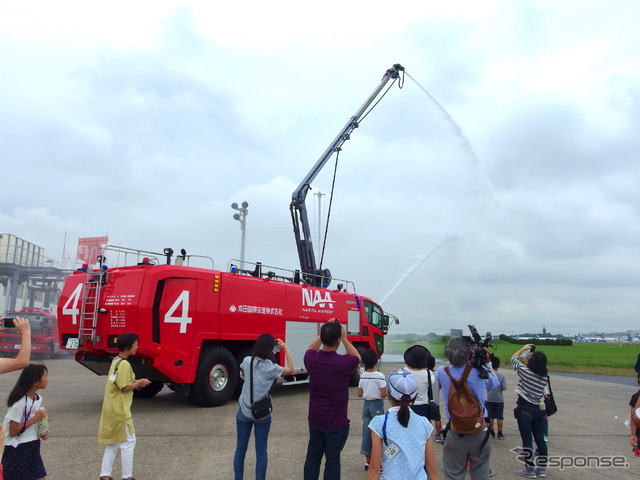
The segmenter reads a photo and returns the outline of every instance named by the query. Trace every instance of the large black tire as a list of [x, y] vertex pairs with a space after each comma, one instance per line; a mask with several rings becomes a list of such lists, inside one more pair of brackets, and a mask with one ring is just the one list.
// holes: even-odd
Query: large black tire
[[[349, 387], [357, 387], [359, 383], [360, 377], [365, 370], [364, 365], [361, 360], [356, 370], [350, 377], [349, 382]], [[359, 346], [355, 348], [361, 356], [365, 349]]]
[[40, 358], [44, 360], [49, 359], [53, 359], [55, 355], [54, 353], [55, 351], [53, 342], [51, 342], [45, 346], [43, 350], [39, 355], [39, 359]]
[[[252, 347], [246, 347], [241, 350], [235, 357], [239, 368], [243, 361], [246, 356], [251, 356], [253, 349]], [[244, 381], [238, 373], [238, 379], [234, 394], [234, 397], [238, 398], [241, 395], [244, 383]]]
[[228, 349], [221, 347], [210, 346], [203, 349], [194, 382], [191, 387], [189, 395], [190, 401], [195, 404], [206, 407], [214, 407], [223, 405], [232, 397], [235, 391], [239, 376], [239, 368], [236, 360]]
[[134, 398], [150, 398], [158, 394], [162, 389], [164, 385], [161, 381], [153, 381], [145, 387], [138, 389], [134, 389], [133, 394]]

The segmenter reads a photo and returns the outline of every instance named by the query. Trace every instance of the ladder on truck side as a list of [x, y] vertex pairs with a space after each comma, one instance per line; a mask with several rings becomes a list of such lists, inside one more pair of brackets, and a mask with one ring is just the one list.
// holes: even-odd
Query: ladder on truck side
[[89, 273], [87, 281], [84, 284], [82, 294], [82, 303], [78, 336], [78, 341], [81, 346], [86, 340], [95, 343], [96, 339], [96, 333], [99, 308], [99, 302], [102, 282], [103, 278], [102, 274], [93, 274]]

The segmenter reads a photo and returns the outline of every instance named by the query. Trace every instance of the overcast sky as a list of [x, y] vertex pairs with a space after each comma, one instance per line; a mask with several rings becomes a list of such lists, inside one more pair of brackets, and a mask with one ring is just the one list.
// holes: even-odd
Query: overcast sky
[[[61, 262], [65, 235], [68, 254], [74, 258], [78, 237], [108, 235], [112, 244], [157, 251], [167, 247], [213, 257], [219, 270], [240, 255], [240, 224], [232, 218], [231, 202], [248, 201], [246, 260], [294, 269], [299, 266], [289, 211], [290, 195], [344, 125], [377, 86], [386, 69], [399, 62], [428, 93], [407, 76], [402, 90], [396, 84], [357, 129], [340, 154], [324, 263], [336, 277], [354, 281], [358, 292], [379, 302], [402, 321], [392, 332], [442, 333], [474, 323], [481, 333], [541, 331], [569, 334], [640, 329], [640, 30], [638, 1], [548, 1], [390, 2], [364, 1], [195, 2], [161, 1], [112, 2], [7, 0], [0, 3], [0, 153], [3, 171], [0, 233], [10, 233], [44, 247], [47, 256]], [[307, 201], [316, 242], [318, 201], [315, 192], [331, 192], [333, 158], [314, 182]]]

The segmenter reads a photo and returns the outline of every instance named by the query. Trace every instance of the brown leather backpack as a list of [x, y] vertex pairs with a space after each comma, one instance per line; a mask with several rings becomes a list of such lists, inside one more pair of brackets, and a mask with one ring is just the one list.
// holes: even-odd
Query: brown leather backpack
[[483, 431], [485, 424], [483, 410], [484, 409], [471, 390], [466, 381], [473, 367], [467, 363], [460, 380], [456, 380], [452, 377], [449, 371], [449, 365], [444, 368], [445, 373], [449, 376], [451, 383], [448, 393], [448, 401], [447, 406], [450, 418], [450, 427], [453, 432], [460, 434], [474, 434]]

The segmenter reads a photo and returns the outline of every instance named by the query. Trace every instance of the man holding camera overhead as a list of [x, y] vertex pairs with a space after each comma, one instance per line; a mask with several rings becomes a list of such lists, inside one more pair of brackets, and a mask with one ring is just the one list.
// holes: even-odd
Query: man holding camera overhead
[[[309, 439], [303, 475], [304, 480], [315, 480], [319, 478], [321, 462], [324, 456], [325, 461], [324, 480], [339, 480], [341, 475], [340, 455], [349, 435], [348, 403], [349, 397], [349, 378], [356, 370], [360, 362], [360, 355], [354, 346], [349, 342], [344, 328], [336, 317], [321, 325], [320, 334], [310, 344], [304, 356], [305, 367], [309, 373]], [[343, 355], [336, 353], [340, 345], [344, 345], [346, 353]]]
[[[440, 367], [437, 371], [436, 377], [441, 386], [441, 396], [445, 403], [445, 414], [448, 420], [452, 418], [449, 408], [449, 390], [453, 387], [449, 374], [456, 381], [460, 380], [468, 366], [470, 370], [466, 383], [478, 402], [482, 417], [486, 417], [487, 413], [485, 408], [486, 390], [499, 386], [499, 382], [493, 371], [489, 358], [489, 351], [464, 337], [457, 336], [450, 339], [445, 349], [445, 354], [451, 365]], [[489, 430], [481, 418], [478, 433], [462, 434], [450, 429], [450, 423], [443, 429], [446, 433], [442, 457], [445, 480], [464, 480], [468, 464], [472, 480], [487, 480], [490, 471], [489, 464], [491, 449], [491, 442], [489, 442]]]

